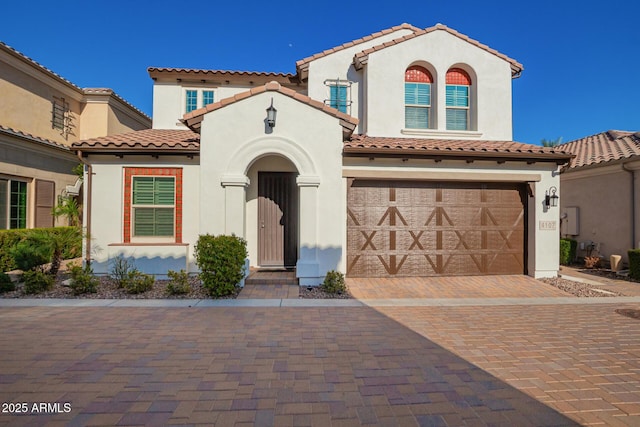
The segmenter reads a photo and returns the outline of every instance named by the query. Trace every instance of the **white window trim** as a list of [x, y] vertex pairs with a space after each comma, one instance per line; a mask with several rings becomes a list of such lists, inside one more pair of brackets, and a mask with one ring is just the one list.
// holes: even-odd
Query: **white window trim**
[[354, 82], [346, 79], [335, 78], [337, 79], [327, 79], [322, 83], [326, 86], [327, 94], [327, 98], [323, 101], [326, 106], [331, 106], [331, 87], [336, 86], [343, 87], [347, 88], [346, 110], [345, 114], [351, 115], [352, 97], [352, 86]]
[[187, 86], [183, 87], [182, 86], [181, 107], [182, 115], [187, 114], [186, 107], [187, 91], [196, 91], [196, 110], [204, 107], [203, 103], [204, 101], [203, 91], [209, 91], [213, 92], [214, 99], [214, 103], [217, 102], [218, 94], [217, 88], [207, 87], [185, 87]]

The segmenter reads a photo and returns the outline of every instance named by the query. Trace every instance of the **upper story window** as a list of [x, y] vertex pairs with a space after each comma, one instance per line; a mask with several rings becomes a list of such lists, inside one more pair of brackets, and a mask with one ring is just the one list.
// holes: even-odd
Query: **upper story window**
[[203, 107], [209, 104], [215, 103], [214, 102], [214, 91], [210, 90], [203, 90], [202, 93], [202, 105]]
[[189, 113], [197, 109], [205, 106], [214, 102], [214, 90], [189, 89], [185, 89], [185, 113]]
[[470, 130], [470, 98], [471, 80], [468, 74], [464, 70], [457, 68], [451, 68], [446, 75], [446, 130]]
[[334, 80], [325, 80], [325, 84], [329, 90], [329, 98], [324, 101], [326, 105], [336, 109], [348, 115], [351, 104], [351, 98], [350, 94], [352, 82], [345, 80], [336, 79]]
[[0, 229], [22, 229], [27, 227], [26, 219], [27, 215], [27, 182], [5, 179], [0, 179]]
[[65, 139], [66, 139], [71, 132], [72, 126], [73, 126], [71, 112], [69, 107], [69, 103], [63, 98], [54, 97], [52, 103], [52, 121], [51, 121], [53, 129], [58, 129]]
[[431, 86], [433, 79], [430, 73], [425, 68], [418, 66], [410, 66], [405, 72], [405, 127], [411, 129], [428, 129], [430, 126], [431, 92]]

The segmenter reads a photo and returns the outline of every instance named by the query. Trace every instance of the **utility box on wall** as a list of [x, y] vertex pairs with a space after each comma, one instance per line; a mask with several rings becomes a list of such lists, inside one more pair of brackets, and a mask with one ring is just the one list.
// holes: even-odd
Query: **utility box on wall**
[[562, 225], [561, 230], [562, 235], [575, 236], [580, 235], [579, 222], [579, 207], [566, 207], [561, 214], [562, 221]]

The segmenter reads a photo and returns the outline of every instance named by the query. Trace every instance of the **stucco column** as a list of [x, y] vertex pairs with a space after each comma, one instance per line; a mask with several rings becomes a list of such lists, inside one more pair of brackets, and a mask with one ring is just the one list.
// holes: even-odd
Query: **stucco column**
[[297, 179], [297, 183], [299, 190], [299, 217], [300, 221], [299, 232], [299, 258], [297, 262], [296, 270], [300, 285], [304, 286], [317, 285], [321, 283], [323, 278], [320, 277], [319, 267], [319, 263], [317, 258], [318, 250], [317, 244], [318, 240], [317, 231], [318, 233], [318, 188], [320, 184], [320, 179], [316, 176], [300, 175]]
[[226, 175], [222, 177], [221, 183], [225, 190], [225, 219], [224, 232], [228, 235], [234, 234], [239, 237], [246, 238], [245, 233], [246, 199], [246, 190], [250, 182], [248, 177], [244, 175], [232, 176]]

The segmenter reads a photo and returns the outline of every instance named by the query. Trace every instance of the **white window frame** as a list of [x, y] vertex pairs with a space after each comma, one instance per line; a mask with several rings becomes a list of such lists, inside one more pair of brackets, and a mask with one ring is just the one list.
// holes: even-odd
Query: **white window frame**
[[216, 88], [212, 88], [208, 87], [205, 88], [201, 87], [182, 87], [182, 115], [187, 114], [187, 91], [196, 91], [196, 107], [193, 111], [204, 107], [204, 96], [203, 92], [213, 92], [213, 98], [215, 104], [217, 97], [217, 92]]
[[327, 97], [324, 101], [324, 105], [331, 106], [331, 88], [336, 86], [341, 87], [346, 87], [346, 108], [345, 114], [351, 115], [352, 97], [352, 86], [353, 82], [346, 79], [335, 78], [337, 79], [325, 79], [324, 84], [327, 88]]

